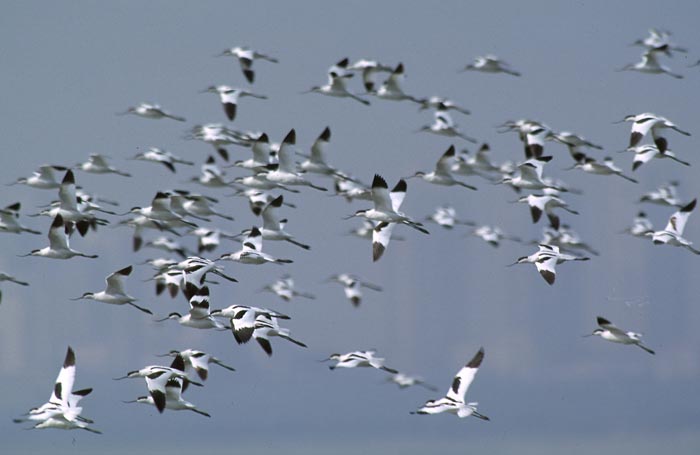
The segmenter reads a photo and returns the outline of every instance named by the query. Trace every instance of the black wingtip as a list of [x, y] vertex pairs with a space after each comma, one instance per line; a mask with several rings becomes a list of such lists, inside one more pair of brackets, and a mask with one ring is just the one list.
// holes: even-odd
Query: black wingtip
[[597, 316], [596, 320], [598, 325], [602, 326], [603, 325], [610, 325], [611, 323], [610, 321], [600, 316]]
[[62, 181], [62, 184], [75, 184], [75, 180], [73, 172], [69, 169], [66, 173]]
[[407, 190], [407, 184], [405, 180], [401, 179], [395, 186], [391, 191], [392, 192], [404, 192], [404, 194]]
[[133, 270], [133, 266], [131, 265], [130, 265], [126, 267], [122, 269], [121, 269], [114, 273], [126, 276], [130, 275]]
[[296, 142], [296, 134], [294, 129], [291, 129], [288, 134], [284, 137], [283, 143], [294, 145]]
[[269, 205], [273, 207], [278, 208], [282, 206], [284, 201], [283, 196], [284, 195], [281, 195], [279, 196], [269, 203]]
[[482, 346], [475, 355], [466, 365], [466, 367], [471, 368], [479, 368], [483, 360], [485, 353], [484, 349]]
[[556, 275], [552, 272], [547, 270], [543, 270], [539, 272], [544, 279], [549, 285], [553, 285], [554, 284]]
[[75, 366], [75, 354], [73, 350], [70, 346], [68, 346], [65, 358], [63, 365], [64, 368], [69, 368], [67, 367]]
[[170, 366], [171, 368], [184, 372], [185, 368], [185, 362], [183, 356], [179, 354], [177, 355], [176, 355], [173, 361]]
[[330, 140], [331, 136], [331, 131], [329, 127], [326, 127], [321, 134], [318, 139], [321, 140], [328, 142]]
[[690, 212], [694, 209], [696, 205], [697, 199], [693, 199], [692, 201], [685, 206], [681, 208], [680, 212]]
[[373, 256], [373, 262], [375, 262], [379, 260], [382, 256], [385, 250], [385, 246], [378, 242], [373, 242], [372, 248]]
[[372, 184], [372, 188], [383, 188], [388, 189], [388, 186], [384, 178], [379, 175], [380, 174], [375, 174], [373, 180]]

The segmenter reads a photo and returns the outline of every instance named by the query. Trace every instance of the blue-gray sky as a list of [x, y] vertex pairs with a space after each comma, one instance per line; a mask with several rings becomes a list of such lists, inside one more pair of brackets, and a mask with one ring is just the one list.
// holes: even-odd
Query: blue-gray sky
[[[15, 257], [46, 244], [46, 236], [1, 236], [0, 269], [32, 283], [27, 289], [4, 282], [0, 316], [0, 386], [3, 391], [2, 446], [22, 453], [109, 453], [129, 447], [184, 453], [197, 446], [254, 453], [299, 452], [423, 453], [435, 444], [435, 452], [560, 453], [563, 446], [577, 454], [612, 448], [622, 453], [654, 453], [672, 445], [675, 453], [695, 453], [698, 447], [700, 356], [698, 258], [687, 251], [618, 235], [641, 207], [634, 203], [640, 194], [670, 179], [681, 180], [680, 193], [687, 201], [700, 194], [697, 172], [698, 111], [694, 102], [700, 69], [685, 67], [700, 58], [699, 6], [688, 2], [661, 6], [654, 2], [513, 2], [414, 4], [399, 2], [197, 2], [24, 2], [4, 5], [0, 26], [3, 68], [0, 78], [2, 132], [0, 182], [11, 182], [45, 163], [73, 165], [95, 152], [111, 155], [113, 164], [134, 174], [132, 179], [76, 173], [78, 185], [129, 206], [147, 205], [157, 190], [184, 187], [197, 168], [180, 167], [175, 176], [159, 166], [125, 160], [146, 146], [160, 146], [200, 164], [212, 151], [208, 145], [181, 139], [192, 124], [226, 121], [215, 96], [196, 93], [213, 83], [247, 87], [236, 61], [212, 57], [227, 47], [245, 44], [280, 58], [278, 65], [257, 61], [255, 91], [269, 95], [268, 101], [244, 99], [233, 127], [265, 131], [277, 142], [293, 127], [303, 149], [327, 126], [331, 126], [330, 162], [367, 181], [378, 172], [391, 183], [419, 169], [430, 169], [451, 140], [412, 132], [432, 119], [409, 104], [372, 100], [372, 106], [300, 92], [325, 81], [325, 69], [343, 57], [368, 58], [406, 66], [405, 90], [418, 96], [443, 95], [472, 109], [472, 116], [453, 115], [466, 133], [490, 144], [495, 161], [522, 158], [517, 136], [497, 134], [494, 126], [508, 119], [535, 118], [558, 130], [574, 131], [600, 144], [628, 172], [632, 157], [614, 153], [627, 145], [629, 126], [611, 124], [630, 113], [656, 112], [692, 132], [692, 137], [670, 134], [671, 149], [694, 166], [687, 169], [666, 160], [645, 165], [635, 173], [640, 183], [563, 171], [571, 162], [564, 147], [548, 143], [547, 153], [555, 156], [546, 171], [585, 191], [566, 198], [581, 215], [564, 218], [603, 254], [586, 263], [563, 264], [554, 287], [548, 287], [531, 266], [504, 267], [535, 248], [507, 242], [497, 250], [457, 229], [451, 232], [432, 226], [430, 236], [397, 227], [405, 241], [392, 243], [384, 258], [373, 265], [368, 244], [342, 235], [356, 223], [341, 219], [367, 203], [349, 203], [312, 191], [284, 196], [299, 207], [284, 210], [290, 232], [313, 247], [307, 252], [280, 242], [266, 242], [265, 251], [296, 260], [288, 267], [226, 265], [240, 283], [212, 287], [212, 307], [238, 303], [265, 306], [291, 314], [291, 334], [309, 344], [307, 351], [275, 339], [272, 359], [254, 345], [237, 346], [229, 333], [197, 332], [170, 322], [158, 324], [136, 310], [68, 299], [101, 287], [107, 273], [161, 254], [153, 249], [131, 253], [131, 231], [107, 228], [71, 242], [78, 250], [100, 254], [100, 259], [60, 261]], [[188, 392], [188, 399], [212, 414], [211, 418], [120, 403], [146, 393], [141, 380], [114, 382], [111, 378], [155, 361], [155, 354], [189, 347], [203, 349], [237, 367], [237, 373], [214, 369], [204, 388]], [[497, 225], [524, 238], [538, 238], [542, 225], [532, 225], [526, 206], [508, 204], [514, 192], [473, 178], [480, 191], [435, 187], [411, 179], [403, 210], [419, 218], [439, 204], [452, 203], [462, 217]], [[82, 404], [102, 436], [82, 432], [24, 431], [10, 419], [47, 398], [68, 344], [74, 347], [78, 361], [77, 386], [96, 389]], [[487, 357], [468, 395], [493, 422], [463, 421], [452, 416], [416, 417], [408, 412], [444, 392], [458, 368], [484, 345]], [[441, 388], [438, 394], [419, 389], [397, 390], [377, 371], [331, 371], [317, 361], [331, 353], [376, 347], [392, 366], [422, 376]], [[641, 49], [627, 46], [651, 27], [667, 28], [690, 53], [663, 60], [686, 79], [613, 71], [640, 58]], [[592, 331], [598, 313], [629, 329], [641, 331], [657, 355], [579, 335]], [[147, 266], [138, 266], [128, 282], [129, 292], [159, 315], [187, 308], [182, 298], [155, 297]], [[368, 291], [360, 309], [351, 308], [338, 287], [320, 282], [333, 272], [354, 272], [386, 288], [381, 294]], [[284, 304], [257, 289], [286, 272], [318, 299]], [[456, 72], [473, 57], [493, 52], [523, 73], [522, 77]], [[216, 225], [235, 232], [256, 222], [244, 201], [221, 192], [191, 187], [221, 199], [220, 207], [237, 220]], [[141, 101], [156, 102], [188, 119], [186, 124], [113, 115]], [[55, 198], [55, 192], [4, 186], [0, 206], [22, 201], [24, 215]], [[654, 224], [663, 227], [672, 210], [647, 206]], [[688, 223], [685, 237], [700, 242], [700, 220], [695, 214]], [[21, 218], [26, 225], [47, 232], [49, 218]], [[233, 158], [248, 158], [247, 149], [231, 148]], [[213, 255], [239, 248], [231, 241]]]

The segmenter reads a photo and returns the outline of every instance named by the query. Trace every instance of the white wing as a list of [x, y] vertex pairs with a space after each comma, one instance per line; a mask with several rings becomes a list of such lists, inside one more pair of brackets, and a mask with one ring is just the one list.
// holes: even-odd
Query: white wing
[[107, 276], [106, 281], [107, 286], [106, 291], [107, 294], [125, 294], [124, 284], [125, 282], [125, 277], [129, 276], [132, 271], [133, 267], [130, 265]]
[[667, 231], [672, 232], [680, 236], [682, 236], [685, 226], [690, 215], [695, 208], [697, 199], [695, 199], [689, 203], [671, 216], [665, 229]]
[[480, 365], [484, 357], [484, 350], [482, 346], [475, 355], [456, 375], [451, 386], [446, 395], [446, 397], [461, 403], [464, 403], [464, 397], [477, 372]]

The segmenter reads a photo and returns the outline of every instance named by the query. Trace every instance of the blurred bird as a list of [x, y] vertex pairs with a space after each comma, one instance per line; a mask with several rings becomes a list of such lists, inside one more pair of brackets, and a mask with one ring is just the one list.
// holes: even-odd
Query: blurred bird
[[368, 91], [368, 93], [382, 99], [396, 101], [402, 101], [406, 100], [421, 104], [423, 104], [421, 100], [411, 95], [405, 93], [401, 86], [405, 77], [403, 64], [399, 63], [380, 87], [375, 91]]
[[392, 72], [393, 68], [373, 60], [360, 59], [346, 68], [350, 71], [357, 71], [362, 73], [363, 83], [364, 87], [367, 92], [373, 92], [376, 84], [375, 79], [375, 75], [381, 72]]
[[172, 172], [176, 172], [175, 164], [194, 165], [193, 162], [184, 160], [167, 151], [154, 147], [149, 147], [145, 152], [141, 152], [135, 155], [132, 159], [135, 160], [148, 161], [162, 164]]
[[635, 345], [647, 352], [651, 354], [655, 354], [655, 352], [645, 346], [641, 342], [641, 334], [633, 332], [625, 332], [617, 327], [608, 320], [598, 315], [597, 322], [600, 328], [596, 329], [589, 335], [584, 336], [599, 336], [604, 339], [611, 342], [629, 345]]
[[490, 73], [504, 73], [519, 77], [521, 74], [513, 69], [505, 62], [493, 55], [487, 55], [485, 56], [479, 56], [474, 59], [473, 63], [466, 65], [462, 70], [462, 72], [467, 71], [476, 71]]
[[88, 161], [76, 165], [77, 168], [85, 172], [97, 174], [106, 174], [111, 173], [127, 177], [131, 177], [131, 174], [120, 170], [108, 164], [106, 155], [94, 153], [89, 155]]
[[477, 188], [455, 179], [451, 174], [451, 167], [455, 157], [455, 148], [452, 144], [442, 155], [437, 162], [434, 171], [428, 173], [421, 171], [416, 172], [413, 176], [405, 177], [405, 179], [415, 178], [417, 177], [429, 183], [445, 186], [453, 186], [458, 185], [473, 190], [477, 190]]
[[54, 171], [65, 171], [68, 169], [64, 166], [50, 165], [41, 165], [30, 177], [23, 177], [19, 178], [14, 182], [8, 185], [11, 186], [17, 184], [23, 184], [33, 188], [44, 189], [56, 189], [60, 187], [60, 183], [56, 178]]
[[417, 132], [428, 132], [433, 134], [451, 137], [459, 137], [471, 143], [477, 143], [477, 140], [463, 133], [459, 130], [457, 125], [450, 116], [447, 111], [439, 110], [434, 113], [434, 120], [432, 124], [422, 126]]
[[125, 111], [117, 114], [120, 115], [124, 115], [131, 114], [150, 119], [157, 119], [168, 118], [182, 122], [187, 121], [184, 117], [173, 115], [162, 109], [158, 104], [141, 103], [136, 106], [130, 107]]
[[342, 284], [344, 289], [344, 293], [347, 299], [351, 302], [353, 306], [357, 307], [360, 305], [362, 298], [361, 288], [366, 288], [377, 292], [381, 292], [382, 288], [375, 284], [363, 280], [353, 275], [345, 273], [334, 275], [328, 278], [325, 282], [336, 282]]
[[265, 286], [260, 290], [271, 292], [287, 302], [291, 301], [295, 297], [300, 297], [308, 299], [316, 299], [315, 295], [309, 293], [296, 291], [294, 281], [290, 275], [285, 275], [271, 284]]
[[332, 360], [337, 362], [333, 365], [329, 366], [330, 371], [338, 368], [346, 368], [369, 367], [385, 371], [392, 374], [398, 374], [398, 371], [385, 365], [385, 359], [375, 355], [377, 351], [371, 350], [367, 351], [355, 351], [344, 354], [333, 353], [323, 362]]
[[616, 71], [620, 72], [627, 71], [632, 71], [650, 74], [666, 74], [677, 79], [682, 79], [684, 76], [673, 72], [669, 67], [660, 63], [657, 58], [656, 51], [648, 50], [642, 54], [641, 61], [628, 64]]
[[241, 69], [247, 81], [252, 84], [255, 79], [255, 73], [252, 67], [254, 60], [265, 60], [274, 63], [278, 63], [277, 59], [257, 51], [245, 46], [237, 46], [225, 50], [218, 56], [231, 56], [237, 58], [239, 61]]
[[235, 119], [237, 111], [237, 106], [240, 98], [247, 97], [251, 97], [261, 99], [267, 99], [267, 96], [258, 94], [245, 90], [224, 85], [214, 85], [216, 86], [211, 86], [199, 93], [218, 93], [224, 111], [229, 121], [233, 121]]

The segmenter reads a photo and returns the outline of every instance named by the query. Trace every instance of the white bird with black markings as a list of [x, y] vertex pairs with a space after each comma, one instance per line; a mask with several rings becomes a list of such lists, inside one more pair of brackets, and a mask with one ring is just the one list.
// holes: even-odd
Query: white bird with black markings
[[543, 213], [548, 217], [551, 226], [555, 229], [559, 229], [560, 224], [560, 220], [558, 215], [554, 213], [554, 209], [560, 208], [570, 213], [578, 215], [577, 211], [570, 209], [568, 203], [556, 195], [552, 194], [532, 194], [518, 198], [516, 202], [528, 204], [530, 211], [533, 223], [537, 223]]
[[[91, 228], [95, 229], [98, 225], [107, 225], [107, 221], [96, 217], [92, 212], [97, 206], [93, 204], [85, 204], [78, 195], [73, 171], [69, 169], [66, 173], [59, 187], [59, 201], [51, 204], [50, 208], [40, 211], [39, 215], [49, 216], [54, 218], [60, 214], [66, 226], [68, 234], [72, 234], [74, 225], [82, 237]], [[113, 214], [112, 212], [106, 211], [105, 212]]]
[[643, 194], [639, 200], [640, 203], [645, 202], [660, 205], [676, 207], [681, 207], [686, 204], [679, 198], [676, 188], [680, 185], [678, 181], [671, 181], [668, 183], [660, 186], [656, 189]]
[[251, 145], [252, 158], [245, 160], [238, 160], [226, 167], [238, 167], [255, 171], [263, 171], [271, 164], [273, 164], [271, 146], [268, 135], [266, 133], [262, 133]]
[[635, 40], [631, 45], [636, 46], [640, 46], [650, 51], [664, 53], [671, 58], [672, 55], [672, 51], [686, 53], [688, 50], [677, 45], [671, 41], [671, 34], [669, 31], [651, 28], [647, 37]]
[[302, 93], [317, 93], [328, 96], [343, 98], [350, 98], [365, 105], [370, 105], [370, 102], [349, 91], [346, 84], [346, 77], [343, 76], [335, 72], [330, 72], [328, 75], [328, 84], [321, 86], [314, 86]]
[[247, 97], [262, 99], [267, 99], [267, 96], [258, 94], [245, 90], [231, 87], [227, 85], [214, 85], [216, 86], [211, 86], [199, 93], [218, 93], [224, 111], [229, 121], [233, 121], [236, 116], [238, 103], [240, 98]]
[[294, 297], [299, 297], [309, 299], [316, 299], [315, 295], [308, 293], [299, 291], [295, 289], [295, 283], [293, 279], [290, 275], [285, 275], [274, 282], [263, 287], [260, 291], [265, 291], [273, 293], [283, 300], [287, 302], [291, 301]]
[[456, 156], [456, 161], [451, 168], [452, 173], [465, 176], [476, 175], [493, 182], [492, 175], [501, 171], [502, 166], [492, 162], [489, 157], [490, 146], [484, 142], [475, 153], [471, 156], [465, 148]]
[[458, 225], [474, 226], [476, 224], [471, 221], [458, 219], [456, 210], [454, 207], [447, 205], [436, 207], [434, 213], [426, 218], [426, 221], [431, 221], [446, 229], [451, 229]]
[[217, 152], [225, 161], [229, 161], [229, 155], [226, 146], [231, 145], [248, 146], [260, 135], [249, 132], [243, 132], [230, 129], [221, 124], [215, 123], [196, 125], [191, 129], [189, 134], [185, 136], [185, 139], [194, 139], [202, 141], [213, 146]]
[[646, 237], [650, 233], [654, 233], [655, 231], [652, 223], [647, 216], [645, 212], [639, 212], [633, 220], [632, 225], [625, 229], [622, 233], [630, 234], [630, 235], [638, 237]]
[[560, 252], [559, 247], [546, 244], [539, 244], [538, 251], [529, 256], [525, 256], [518, 258], [516, 262], [510, 265], [533, 263], [544, 280], [550, 285], [554, 284], [556, 276], [556, 265], [568, 261], [586, 261], [591, 258], [586, 257], [576, 256]]
[[117, 114], [122, 115], [132, 114], [143, 118], [154, 119], [170, 118], [171, 119], [182, 122], [187, 120], [183, 117], [174, 115], [166, 111], [158, 104], [141, 103], [139, 104], [128, 108], [127, 111]]
[[181, 215], [173, 212], [171, 208], [170, 194], [159, 190], [154, 197], [150, 206], [144, 207], [132, 207], [128, 213], [132, 213], [144, 216], [149, 219], [155, 221], [172, 228], [183, 227], [197, 227], [197, 225], [184, 219]]
[[265, 206], [262, 212], [263, 224], [261, 231], [263, 240], [281, 241], [285, 241], [309, 251], [310, 246], [296, 240], [288, 233], [284, 229], [288, 221], [286, 218], [281, 220], [277, 213], [284, 202], [284, 197], [280, 195]]
[[89, 159], [87, 161], [77, 164], [75, 167], [85, 172], [97, 174], [115, 174], [126, 177], [131, 177], [131, 174], [120, 170], [115, 167], [110, 165], [107, 161], [107, 156], [100, 154], [94, 153], [89, 155]]
[[145, 367], [140, 370], [130, 372], [125, 376], [115, 380], [140, 377], [145, 378], [146, 384], [149, 392], [149, 396], [143, 396], [131, 401], [125, 401], [125, 403], [141, 403], [154, 405], [161, 414], [165, 409], [178, 410], [192, 410], [208, 417], [208, 414], [198, 410], [190, 403], [181, 398], [181, 393], [186, 384], [190, 383], [202, 387], [201, 383], [190, 380], [185, 370], [185, 363], [184, 358], [180, 355], [176, 355], [170, 367], [159, 366], [155, 365]]
[[361, 367], [378, 369], [393, 374], [397, 374], [398, 370], [385, 366], [386, 359], [376, 356], [376, 351], [372, 350], [366, 351], [353, 351], [345, 354], [333, 353], [323, 362], [331, 360], [337, 362], [333, 365], [329, 366], [329, 370], [333, 370], [339, 368], [356, 368]]
[[632, 71], [649, 74], [666, 74], [677, 79], [682, 79], [683, 75], [674, 72], [667, 66], [659, 62], [657, 56], [657, 52], [652, 50], [648, 50], [643, 53], [639, 62], [628, 64], [616, 71], [620, 72], [627, 71]]
[[546, 138], [555, 141], [567, 146], [572, 157], [575, 161], [579, 161], [578, 156], [580, 156], [582, 148], [591, 148], [599, 150], [603, 150], [603, 147], [594, 143], [593, 143], [581, 136], [567, 131], [561, 131], [563, 132], [553, 133]]
[[[138, 370], [132, 370], [128, 372], [123, 376], [112, 379], [114, 380], [118, 380], [138, 378], [147, 378], [152, 375], [152, 379], [161, 375], [155, 376], [154, 373], [165, 372], [169, 377], [173, 377], [183, 379], [188, 379], [185, 369], [185, 362], [183, 356], [175, 356], [170, 366], [156, 365], [148, 365]], [[204, 386], [200, 383], [195, 381], [189, 381], [194, 385], [199, 386]]]
[[258, 316], [264, 316], [268, 319], [281, 319], [288, 320], [291, 318], [283, 313], [263, 308], [235, 304], [222, 309], [216, 309], [211, 311], [211, 315], [215, 317], [225, 318], [230, 320], [231, 328], [234, 338], [238, 344], [242, 344], [246, 343], [252, 338]]
[[493, 247], [499, 247], [502, 240], [509, 240], [517, 242], [521, 242], [521, 239], [517, 237], [507, 235], [499, 226], [482, 225], [472, 230], [471, 235], [480, 238]]
[[427, 383], [421, 378], [417, 376], [414, 376], [399, 372], [388, 377], [387, 377], [386, 381], [396, 384], [400, 389], [403, 389], [414, 386], [420, 386], [434, 392], [438, 391], [438, 388], [432, 385]]
[[37, 422], [32, 428], [37, 429], [52, 428], [68, 430], [81, 429], [101, 435], [101, 432], [88, 426], [94, 422], [81, 416], [82, 408], [78, 404], [83, 398], [92, 392], [92, 387], [75, 391], [73, 389], [76, 373], [76, 360], [74, 350], [69, 346], [61, 369], [54, 385], [49, 401], [37, 407], [31, 409], [21, 417], [13, 420], [16, 424], [29, 421]]
[[439, 110], [434, 113], [434, 119], [432, 124], [422, 126], [417, 132], [427, 132], [441, 136], [452, 137], [458, 137], [472, 143], [477, 143], [477, 140], [461, 132], [459, 128], [447, 111], [443, 110]]
[[354, 275], [346, 273], [342, 273], [331, 276], [325, 282], [337, 282], [343, 286], [345, 297], [351, 302], [353, 306], [358, 307], [362, 300], [362, 295], [361, 288], [364, 288], [372, 290], [376, 292], [380, 292], [384, 289], [377, 285], [366, 281]]
[[[270, 339], [273, 337], [279, 337], [306, 349], [306, 344], [291, 337], [289, 329], [280, 327], [279, 325], [278, 318], [271, 318], [263, 314], [259, 314], [255, 319], [254, 328], [252, 336], [258, 343], [268, 356], [272, 356], [273, 351]], [[236, 324], [236, 320], [232, 320], [232, 327]]]
[[220, 212], [212, 208], [212, 204], [220, 202], [215, 198], [183, 190], [177, 190], [170, 196], [172, 209], [176, 198], [180, 204], [177, 207], [182, 209], [182, 212], [175, 212], [183, 216], [190, 216], [209, 221], [207, 217], [218, 217], [230, 221], [234, 221], [233, 217]]
[[31, 252], [21, 257], [32, 256], [44, 257], [54, 259], [69, 259], [75, 257], [97, 258], [97, 255], [90, 255], [74, 250], [70, 248], [68, 235], [61, 215], [56, 215], [52, 223], [48, 234], [49, 242], [49, 246], [41, 249], [32, 250]]
[[396, 101], [402, 101], [406, 100], [421, 104], [422, 104], [422, 100], [410, 95], [406, 94], [402, 88], [402, 84], [405, 77], [404, 65], [400, 62], [393, 70], [390, 75], [376, 91], [368, 91], [368, 93], [382, 99]]
[[253, 84], [255, 79], [255, 73], [252, 67], [254, 60], [263, 60], [274, 63], [278, 63], [277, 59], [265, 54], [252, 49], [246, 46], [236, 46], [223, 51], [219, 56], [230, 56], [238, 59], [242, 71], [247, 81], [251, 84]]
[[144, 152], [137, 153], [131, 160], [136, 160], [145, 161], [162, 164], [173, 173], [176, 173], [175, 164], [194, 165], [194, 163], [183, 159], [175, 155], [168, 151], [155, 147], [150, 147]]
[[348, 71], [357, 71], [362, 73], [363, 83], [365, 89], [368, 93], [374, 91], [376, 83], [375, 79], [377, 74], [384, 72], [392, 73], [393, 68], [387, 65], [382, 64], [377, 61], [364, 59], [361, 59], [346, 67]]
[[588, 173], [598, 175], [616, 175], [624, 179], [633, 183], [639, 183], [636, 179], [630, 177], [624, 174], [620, 168], [616, 166], [611, 157], [605, 157], [602, 162], [600, 162], [591, 157], [587, 157], [574, 165], [572, 168], [581, 170]]
[[375, 174], [372, 185], [372, 199], [374, 203], [374, 207], [370, 209], [365, 209], [359, 210], [349, 217], [359, 217], [380, 223], [397, 223], [407, 225], [425, 234], [430, 234], [427, 230], [422, 227], [422, 223], [415, 221], [398, 210], [405, 197], [407, 185], [404, 179], [399, 180], [397, 184], [390, 192], [386, 181], [380, 175]]
[[685, 226], [691, 214], [696, 206], [697, 199], [694, 199], [690, 202], [671, 215], [667, 224], [663, 231], [648, 232], [644, 235], [651, 237], [654, 244], [657, 245], [664, 244], [686, 248], [695, 254], [700, 254], [700, 251], [692, 247], [692, 242], [682, 237]]
[[484, 56], [477, 56], [472, 63], [465, 66], [460, 72], [471, 71], [475, 71], [489, 73], [505, 73], [514, 76], [521, 76], [521, 74], [511, 68], [509, 64], [498, 58], [497, 56], [489, 54]]
[[126, 293], [125, 286], [125, 279], [132, 273], [133, 266], [129, 265], [107, 276], [105, 280], [106, 284], [106, 289], [99, 292], [86, 292], [80, 297], [70, 300], [93, 300], [99, 302], [116, 305], [123, 305], [128, 304], [147, 314], [153, 314], [150, 310], [135, 304], [136, 299]]
[[455, 159], [455, 148], [452, 144], [441, 156], [437, 162], [433, 171], [428, 173], [421, 171], [416, 172], [413, 176], [405, 177], [406, 179], [413, 178], [419, 178], [429, 183], [444, 186], [459, 186], [474, 190], [478, 188], [455, 179], [451, 173], [451, 166]]
[[160, 376], [150, 381], [149, 386], [150, 396], [142, 396], [130, 401], [123, 401], [126, 403], [139, 403], [152, 405], [156, 407], [161, 414], [166, 409], [177, 411], [184, 410], [189, 410], [207, 417], [211, 417], [211, 415], [199, 409], [192, 403], [182, 398], [183, 383], [182, 379], [172, 377], [168, 378], [165, 374], [161, 374]]
[[570, 252], [580, 250], [598, 256], [599, 252], [582, 240], [581, 236], [567, 224], [562, 224], [558, 230], [547, 228], [543, 229], [543, 236], [541, 241], [533, 242], [539, 244], [543, 243], [546, 244], [559, 247], [561, 252]]
[[312, 173], [329, 176], [337, 175], [342, 176], [343, 174], [337, 169], [329, 164], [328, 164], [325, 152], [331, 137], [331, 131], [329, 127], [326, 127], [313, 143], [311, 147], [311, 153], [304, 162], [299, 165], [299, 169], [304, 172]]
[[432, 109], [439, 111], [448, 111], [453, 110], [461, 113], [465, 115], [470, 115], [471, 113], [469, 110], [460, 106], [455, 102], [449, 99], [443, 97], [437, 96], [433, 96], [421, 100], [421, 105], [419, 110]]
[[293, 128], [285, 137], [280, 146], [278, 152], [278, 162], [276, 166], [270, 166], [271, 170], [262, 174], [265, 180], [276, 185], [289, 186], [307, 186], [320, 191], [327, 191], [326, 188], [315, 185], [300, 175], [297, 169], [297, 164], [294, 158], [295, 154], [296, 134]]
[[532, 158], [518, 165], [514, 174], [504, 176], [499, 183], [508, 185], [517, 191], [524, 189], [531, 190], [556, 189], [560, 189], [559, 187], [550, 185], [545, 182], [543, 175], [544, 165], [552, 159], [551, 155], [546, 157]]
[[[210, 364], [214, 364], [230, 371], [235, 371], [235, 368], [225, 364], [219, 359], [203, 351], [192, 349], [187, 349], [182, 351], [172, 350], [161, 356], [167, 356], [176, 357], [179, 355], [183, 358], [185, 365], [185, 372], [189, 380], [197, 380], [197, 378], [204, 381], [208, 378]], [[183, 390], [185, 387], [183, 384]]]
[[445, 397], [439, 399], [427, 401], [423, 406], [411, 414], [436, 414], [447, 412], [454, 414], [461, 418], [472, 416], [489, 422], [490, 418], [482, 414], [477, 411], [478, 402], [465, 402], [465, 396], [479, 369], [484, 357], [484, 350], [482, 346], [476, 354], [456, 375]]
[[4, 208], [0, 209], [0, 232], [20, 234], [20, 233], [25, 232], [37, 235], [41, 234], [41, 232], [28, 228], [18, 222], [19, 212], [21, 208], [21, 202], [17, 202], [7, 206]]
[[214, 318], [210, 312], [209, 295], [209, 288], [205, 286], [198, 289], [190, 283], [187, 283], [186, 286], [195, 287], [188, 293], [192, 295], [189, 300], [190, 308], [189, 312], [185, 315], [175, 312], [171, 312], [167, 317], [155, 321], [160, 322], [170, 319], [175, 320], [182, 326], [199, 329], [208, 329], [225, 330], [230, 328]]
[[641, 341], [642, 334], [634, 332], [626, 332], [620, 329], [608, 320], [600, 316], [597, 316], [597, 323], [600, 328], [596, 329], [589, 335], [584, 336], [599, 336], [608, 341], [628, 345], [635, 345], [647, 352], [653, 355], [655, 352], [642, 344]]
[[632, 126], [628, 148], [637, 146], [646, 135], [651, 131], [652, 138], [660, 153], [665, 153], [668, 147], [668, 141], [665, 136], [664, 130], [670, 129], [686, 136], [690, 136], [690, 133], [681, 129], [676, 125], [664, 117], [651, 113], [636, 114], [628, 115], [622, 120], [614, 123], [632, 122]]
[[42, 165], [28, 177], [23, 177], [19, 178], [14, 182], [9, 184], [9, 186], [20, 184], [26, 185], [33, 188], [42, 189], [56, 189], [60, 187], [60, 183], [57, 179], [54, 171], [65, 171], [68, 169], [64, 166], [50, 165]]
[[284, 259], [276, 258], [268, 254], [262, 252], [262, 247], [263, 239], [261, 231], [258, 227], [253, 226], [242, 241], [242, 248], [238, 251], [220, 256], [218, 260], [229, 260], [243, 264], [258, 265], [269, 263], [282, 264], [294, 262], [289, 259]]
[[640, 166], [654, 159], [663, 159], [667, 158], [686, 166], [690, 166], [690, 163], [677, 158], [675, 154], [670, 149], [666, 149], [664, 153], [661, 153], [656, 145], [650, 144], [644, 144], [629, 148], [625, 151], [634, 152], [634, 157], [632, 165], [632, 171], [636, 171]]

